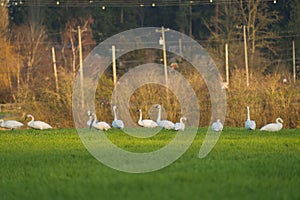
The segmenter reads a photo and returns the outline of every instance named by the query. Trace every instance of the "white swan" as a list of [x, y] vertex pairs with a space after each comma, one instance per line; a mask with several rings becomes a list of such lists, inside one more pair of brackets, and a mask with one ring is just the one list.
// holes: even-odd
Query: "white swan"
[[264, 126], [259, 130], [261, 131], [268, 131], [273, 132], [281, 130], [283, 126], [283, 120], [281, 118], [277, 118], [276, 121], [276, 123], [271, 123]]
[[184, 131], [185, 127], [185, 123], [184, 125], [183, 120], [187, 120], [187, 118], [185, 117], [181, 117], [180, 120], [180, 122], [175, 123], [174, 128], [176, 130], [180, 131]]
[[161, 120], [161, 105], [157, 105], [158, 110], [158, 114], [157, 121], [156, 121], [158, 125], [159, 126], [165, 129], [171, 130], [169, 129], [174, 129], [174, 123], [168, 120]]
[[4, 121], [2, 118], [0, 121], [0, 126], [4, 128], [10, 129], [12, 130], [17, 129], [23, 126], [24, 126], [24, 124], [20, 122], [14, 120], [10, 120]]
[[217, 121], [212, 124], [211, 128], [212, 130], [217, 132], [222, 131], [223, 127], [223, 126], [219, 118]]
[[31, 115], [29, 114], [25, 117], [27, 118], [31, 118], [31, 121], [28, 122], [27, 125], [32, 128], [42, 130], [47, 129], [51, 129], [52, 127], [48, 124], [42, 121], [34, 121], [34, 117]]
[[255, 130], [256, 126], [256, 125], [255, 121], [251, 120], [250, 119], [250, 111], [249, 106], [245, 107], [247, 108], [247, 119], [245, 123], [245, 128], [248, 130]]
[[139, 110], [140, 116], [138, 122], [139, 125], [145, 127], [150, 128], [154, 128], [158, 126], [158, 124], [154, 121], [150, 119], [143, 119], [142, 121], [142, 112], [140, 108]]
[[112, 125], [114, 128], [123, 129], [124, 128], [124, 124], [122, 120], [118, 120], [117, 117], [116, 112], [116, 108], [117, 108], [114, 104], [113, 109], [114, 115], [114, 119], [112, 123]]
[[110, 125], [107, 123], [103, 121], [97, 121], [97, 117], [95, 113], [91, 113], [91, 115], [89, 116], [93, 117], [89, 119], [92, 119], [90, 125], [89, 124], [90, 128], [94, 127], [95, 129], [102, 130], [107, 130], [111, 129]]

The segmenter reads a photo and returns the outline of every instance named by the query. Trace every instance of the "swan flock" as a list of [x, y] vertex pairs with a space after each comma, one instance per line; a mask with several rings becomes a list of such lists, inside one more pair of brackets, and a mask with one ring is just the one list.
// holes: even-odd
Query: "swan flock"
[[[139, 126], [147, 128], [154, 128], [159, 127], [168, 130], [184, 131], [186, 126], [184, 122], [188, 119], [185, 117], [181, 117], [179, 122], [174, 123], [166, 119], [161, 120], [161, 112], [162, 106], [158, 104], [154, 107], [158, 109], [158, 113], [156, 121], [149, 119], [143, 119], [143, 114], [141, 109], [139, 109], [139, 117], [137, 123]], [[117, 117], [117, 107], [115, 104], [113, 107], [113, 120], [111, 124], [103, 121], [98, 121], [95, 113], [90, 111], [86, 112], [89, 118], [87, 122], [86, 122], [89, 128], [94, 128], [100, 130], [104, 130], [106, 131], [112, 128], [123, 129], [125, 126], [123, 121]], [[27, 114], [25, 120], [30, 117], [30, 121], [27, 124], [28, 127], [39, 130], [52, 129], [52, 126], [45, 122], [35, 120], [34, 116], [30, 114]], [[283, 119], [279, 117], [275, 119], [275, 123], [270, 123], [265, 125], [258, 130], [263, 131], [275, 132], [280, 131], [283, 127]], [[18, 121], [14, 120], [6, 120], [0, 119], [0, 127], [12, 130], [23, 128], [24, 124]], [[245, 123], [245, 130], [256, 130], [256, 122], [250, 118], [250, 107], [246, 106], [247, 113], [247, 117]], [[220, 119], [212, 123], [211, 126], [212, 131], [219, 132], [223, 130], [223, 125]]]
[[[143, 119], [143, 114], [141, 109], [138, 110], [139, 116], [137, 123], [140, 127], [151, 128], [159, 127], [168, 130], [185, 131], [185, 126], [184, 122], [188, 119], [185, 117], [181, 117], [178, 123], [174, 123], [166, 119], [161, 119], [162, 106], [158, 104], [154, 107], [158, 109], [158, 113], [156, 121], [149, 119]], [[105, 122], [98, 122], [95, 113], [88, 112], [89, 120], [87, 121], [87, 125], [96, 129], [107, 130], [111, 129], [110, 125]], [[264, 126], [259, 131], [269, 131], [273, 132], [281, 130], [283, 126], [283, 121], [281, 118], [277, 118], [275, 123], [271, 123]], [[246, 106], [247, 113], [247, 117], [245, 123], [245, 130], [256, 130], [256, 122], [250, 118], [250, 107]], [[117, 108], [114, 104], [113, 109], [114, 119], [112, 122], [111, 126], [118, 129], [122, 129], [125, 127], [123, 121], [117, 118]], [[217, 132], [221, 132], [224, 126], [219, 118], [218, 120], [212, 123], [210, 127], [212, 131]]]

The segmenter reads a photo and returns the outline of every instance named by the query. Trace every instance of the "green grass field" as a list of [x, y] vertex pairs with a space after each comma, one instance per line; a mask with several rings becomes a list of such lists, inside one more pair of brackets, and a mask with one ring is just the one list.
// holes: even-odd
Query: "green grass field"
[[[300, 199], [300, 129], [288, 129], [275, 133], [269, 133], [256, 131], [252, 132], [237, 128], [225, 128], [217, 144], [207, 157], [203, 159], [198, 158], [199, 150], [207, 130], [202, 128], [198, 133], [192, 145], [182, 157], [164, 169], [144, 174], [130, 174], [114, 170], [97, 161], [84, 147], [75, 129], [62, 129], [41, 131], [31, 130], [0, 131], [0, 199], [89, 199], [221, 199]], [[165, 131], [153, 140], [145, 139], [147, 141], [126, 139], [120, 131], [113, 130], [109, 132], [109, 137], [120, 146], [139, 151], [149, 151], [159, 148], [170, 141], [174, 137], [172, 132]]]

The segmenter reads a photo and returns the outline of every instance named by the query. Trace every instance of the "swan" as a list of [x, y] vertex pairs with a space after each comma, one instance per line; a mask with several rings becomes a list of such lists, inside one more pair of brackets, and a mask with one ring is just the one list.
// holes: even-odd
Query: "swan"
[[97, 117], [95, 113], [91, 113], [90, 118], [91, 119], [92, 119], [89, 126], [90, 126], [90, 128], [94, 127], [95, 129], [102, 130], [107, 130], [111, 129], [110, 125], [108, 123], [101, 121], [97, 121]]
[[29, 118], [31, 118], [31, 121], [28, 122], [27, 125], [32, 128], [42, 130], [47, 129], [51, 129], [52, 127], [48, 124], [42, 121], [34, 121], [34, 117], [32, 115], [28, 114], [26, 117], [26, 119]]
[[138, 122], [139, 125], [145, 127], [150, 128], [154, 128], [158, 126], [158, 124], [154, 121], [150, 119], [146, 119], [142, 120], [142, 111], [143, 110], [139, 109], [140, 116]]
[[124, 124], [122, 120], [119, 120], [117, 119], [116, 110], [117, 107], [114, 105], [113, 108], [114, 115], [114, 119], [112, 123], [112, 126], [115, 128], [123, 129], [124, 128]]
[[245, 123], [245, 128], [248, 130], [255, 130], [256, 126], [256, 125], [255, 121], [251, 120], [250, 119], [250, 111], [249, 106], [245, 107], [247, 108], [247, 119]]
[[185, 117], [181, 117], [180, 120], [180, 122], [175, 123], [174, 128], [175, 130], [184, 131], [185, 127], [185, 123], [184, 125], [183, 120], [187, 120], [187, 118]]
[[211, 127], [213, 131], [220, 132], [218, 131], [222, 131], [223, 127], [222, 123], [221, 122], [219, 118], [217, 121], [213, 123]]
[[169, 129], [174, 129], [174, 123], [168, 120], [161, 120], [161, 105], [157, 105], [158, 110], [158, 114], [157, 121], [156, 121], [158, 125], [159, 126], [165, 129], [171, 130]]
[[273, 132], [281, 130], [283, 126], [283, 120], [281, 118], [277, 118], [276, 121], [276, 123], [271, 123], [264, 126], [259, 130], [261, 131], [268, 131]]
[[10, 120], [4, 121], [2, 118], [0, 121], [0, 125], [1, 127], [13, 130], [21, 127], [25, 125], [24, 124], [20, 122], [14, 120]]

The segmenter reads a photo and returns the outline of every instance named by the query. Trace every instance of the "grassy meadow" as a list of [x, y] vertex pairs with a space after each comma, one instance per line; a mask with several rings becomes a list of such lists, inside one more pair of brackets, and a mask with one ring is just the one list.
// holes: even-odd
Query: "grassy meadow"
[[[183, 156], [164, 169], [144, 174], [130, 174], [114, 170], [97, 161], [84, 147], [75, 129], [58, 129], [41, 131], [33, 130], [0, 131], [0, 199], [84, 199], [217, 199], [300, 199], [300, 129], [285, 129], [275, 133], [270, 133], [257, 131], [247, 131], [242, 128], [225, 128], [223, 131], [217, 144], [207, 157], [199, 160], [198, 156], [199, 150], [206, 133], [206, 128], [200, 128], [193, 143]], [[142, 139], [126, 138], [123, 133], [117, 130], [111, 130], [107, 133], [112, 141], [124, 149], [128, 148], [137, 151], [151, 151], [159, 148], [170, 141], [176, 132], [164, 131], [153, 139]]]

